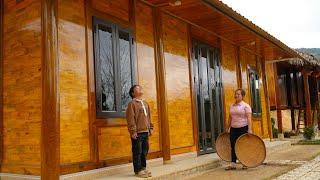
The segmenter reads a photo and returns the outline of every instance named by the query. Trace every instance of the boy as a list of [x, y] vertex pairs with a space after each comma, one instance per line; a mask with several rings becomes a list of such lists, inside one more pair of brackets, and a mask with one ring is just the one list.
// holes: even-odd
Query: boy
[[142, 178], [147, 178], [152, 176], [150, 172], [146, 168], [146, 158], [149, 150], [148, 137], [152, 134], [153, 126], [151, 122], [150, 110], [149, 106], [146, 102], [141, 99], [143, 94], [142, 89], [139, 85], [135, 85], [130, 88], [129, 95], [131, 96], [132, 100], [128, 105], [126, 112], [126, 116], [128, 127], [129, 132], [131, 137], [132, 147], [132, 156], [135, 175]]

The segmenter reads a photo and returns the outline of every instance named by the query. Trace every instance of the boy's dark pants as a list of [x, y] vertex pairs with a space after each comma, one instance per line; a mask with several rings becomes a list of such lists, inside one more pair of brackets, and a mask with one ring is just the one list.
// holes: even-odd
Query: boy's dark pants
[[146, 168], [146, 159], [148, 152], [149, 148], [148, 139], [149, 134], [146, 132], [142, 132], [144, 133], [138, 133], [138, 137], [136, 139], [132, 139], [131, 137], [132, 147], [132, 155], [134, 170], [135, 173], [137, 173], [142, 170]]
[[231, 126], [230, 130], [230, 134], [231, 150], [232, 162], [236, 163], [237, 157], [235, 151], [235, 145], [238, 138], [242, 135], [247, 133], [248, 131], [248, 126], [243, 126], [245, 127], [237, 128], [232, 128]]

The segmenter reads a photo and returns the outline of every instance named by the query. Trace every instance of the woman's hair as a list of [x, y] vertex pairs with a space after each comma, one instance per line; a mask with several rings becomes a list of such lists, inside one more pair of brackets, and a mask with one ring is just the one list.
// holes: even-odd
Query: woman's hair
[[129, 93], [130, 97], [133, 98], [134, 98], [134, 92], [135, 88], [139, 86], [140, 85], [135, 84], [137, 85], [134, 85], [130, 88]]
[[234, 92], [240, 91], [243, 98], [244, 96], [245, 98], [245, 94], [247, 94], [244, 92], [246, 91], [240, 88], [238, 89]]

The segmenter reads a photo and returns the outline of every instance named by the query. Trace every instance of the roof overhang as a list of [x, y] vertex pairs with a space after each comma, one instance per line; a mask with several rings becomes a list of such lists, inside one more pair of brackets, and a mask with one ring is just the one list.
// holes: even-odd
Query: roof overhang
[[259, 55], [263, 56], [266, 61], [271, 61], [292, 58], [298, 58], [305, 59], [295, 51], [250, 21], [219, 0], [181, 0], [181, 5], [173, 6], [175, 0], [144, 0], [147, 2], [157, 7], [161, 8], [161, 10], [166, 12], [187, 22], [190, 24], [204, 29], [212, 35], [216, 36], [221, 39], [226, 40], [236, 45], [251, 51]]

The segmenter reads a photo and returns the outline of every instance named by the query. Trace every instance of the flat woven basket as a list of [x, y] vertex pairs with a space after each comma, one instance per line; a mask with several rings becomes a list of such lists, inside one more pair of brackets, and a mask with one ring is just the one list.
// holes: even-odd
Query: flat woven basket
[[264, 143], [262, 139], [259, 137], [255, 135], [251, 134], [244, 134], [237, 139], [235, 146], [235, 150], [238, 160], [244, 165], [248, 167], [256, 167], [262, 164], [264, 161], [266, 157], [266, 148]]
[[222, 160], [231, 162], [231, 147], [230, 138], [230, 134], [225, 132], [219, 135], [216, 141], [216, 150], [218, 155]]

